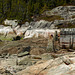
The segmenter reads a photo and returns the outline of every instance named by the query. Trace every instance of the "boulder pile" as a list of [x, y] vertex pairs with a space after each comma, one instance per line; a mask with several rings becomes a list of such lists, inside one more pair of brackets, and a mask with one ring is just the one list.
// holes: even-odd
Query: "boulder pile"
[[75, 54], [73, 53], [70, 55], [65, 55], [54, 59], [50, 59], [47, 61], [42, 61], [44, 62], [41, 61], [36, 63], [35, 65], [27, 67], [26, 69], [21, 71], [15, 74], [20, 75], [74, 75], [75, 73]]

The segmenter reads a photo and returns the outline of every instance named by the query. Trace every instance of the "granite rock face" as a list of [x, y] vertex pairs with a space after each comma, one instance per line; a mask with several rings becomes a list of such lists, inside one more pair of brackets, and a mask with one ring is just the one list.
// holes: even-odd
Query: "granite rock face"
[[[0, 26], [0, 34], [2, 34], [6, 35], [8, 33], [14, 33], [15, 30], [16, 35], [20, 35], [19, 36], [24, 34], [27, 30], [41, 29], [46, 29], [44, 30], [49, 29], [55, 29], [56, 28], [57, 30], [57, 25], [60, 25], [58, 26], [65, 24], [66, 23], [70, 23], [74, 25], [75, 23], [75, 6], [60, 6], [58, 7], [57, 7], [51, 10], [52, 11], [47, 11], [45, 12], [47, 16], [58, 15], [62, 17], [63, 18], [65, 19], [63, 20], [57, 20], [57, 19], [53, 21], [49, 21], [51, 22], [43, 20], [42, 20], [34, 22], [35, 21], [28, 23], [30, 22], [25, 22], [25, 24], [22, 24], [21, 27], [17, 24], [19, 23], [15, 21], [17, 20], [7, 20], [3, 21], [6, 22], [4, 23], [11, 26], [7, 26], [8, 27], [1, 25]], [[9, 27], [12, 26], [14, 28]], [[35, 32], [34, 30], [33, 32]]]
[[[24, 70], [21, 71], [16, 74], [19, 75], [74, 75], [75, 73], [75, 62], [72, 61], [75, 59], [71, 60], [72, 56], [71, 58], [69, 55], [65, 55], [54, 59], [52, 59], [45, 61], [41, 62], [43, 63], [38, 63], [32, 66], [28, 67]], [[74, 52], [72, 55], [74, 56]], [[73, 56], [73, 58], [74, 58], [74, 57]], [[68, 63], [70, 64], [67, 64]]]
[[59, 15], [65, 19], [71, 19], [73, 15], [74, 17], [75, 15], [75, 6], [60, 6], [58, 7], [57, 7], [51, 10], [52, 11], [47, 11], [45, 12], [47, 16], [55, 15]]

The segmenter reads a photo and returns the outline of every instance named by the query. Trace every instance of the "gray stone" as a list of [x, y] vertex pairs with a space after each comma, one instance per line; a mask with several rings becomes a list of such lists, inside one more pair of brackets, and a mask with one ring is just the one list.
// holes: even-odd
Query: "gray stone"
[[17, 26], [18, 25], [18, 21], [16, 20], [10, 20], [6, 19], [4, 22], [5, 25], [9, 25], [13, 27]]
[[54, 59], [54, 58], [50, 53], [46, 53], [41, 55], [42, 60], [47, 60]]
[[3, 53], [2, 56], [3, 59], [7, 54], [8, 53]]
[[35, 64], [36, 62], [36, 60], [32, 60], [28, 58], [26, 58], [24, 59], [19, 61], [18, 64], [21, 65], [30, 66]]
[[48, 16], [55, 15], [59, 15], [65, 19], [71, 19], [72, 16], [75, 15], [75, 6], [60, 6], [55, 8], [50, 11], [47, 11], [44, 13]]
[[39, 20], [41, 21], [34, 22], [30, 22], [30, 26], [32, 26], [33, 30], [35, 27], [35, 29], [40, 28], [43, 29], [41, 28], [46, 29], [52, 28], [52, 29], [56, 27], [54, 26], [55, 27], [51, 27], [52, 23], [53, 22], [49, 22], [44, 20]]
[[26, 52], [20, 53], [19, 52], [18, 57], [22, 57], [30, 54], [28, 53], [30, 52], [24, 51]]
[[52, 52], [53, 50], [53, 40], [49, 38], [48, 40], [47, 51]]
[[5, 57], [6, 58], [8, 58], [10, 56], [9, 52]]

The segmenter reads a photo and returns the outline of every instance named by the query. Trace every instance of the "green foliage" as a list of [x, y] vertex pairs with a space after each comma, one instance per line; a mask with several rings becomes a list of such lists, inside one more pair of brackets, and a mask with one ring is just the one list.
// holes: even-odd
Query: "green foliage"
[[65, 19], [60, 17], [62, 16], [58, 16], [52, 15], [54, 16], [44, 16], [38, 17], [38, 20], [44, 20], [49, 21], [53, 21], [57, 19], [57, 20], [61, 20]]
[[16, 19], [24, 21], [27, 20], [31, 21], [32, 20], [31, 17], [37, 15], [39, 15], [43, 12], [47, 10], [49, 10], [57, 6], [64, 5], [68, 5], [66, 4], [70, 5], [68, 4], [73, 5], [75, 5], [75, 0], [0, 0], [0, 22], [1, 24], [3, 20], [7, 18], [8, 19]]
[[70, 23], [66, 23], [64, 24], [55, 26], [58, 27], [59, 29], [62, 28], [75, 28], [75, 24]]
[[41, 15], [44, 11], [48, 10], [48, 7], [45, 3], [44, 5], [40, 11]]

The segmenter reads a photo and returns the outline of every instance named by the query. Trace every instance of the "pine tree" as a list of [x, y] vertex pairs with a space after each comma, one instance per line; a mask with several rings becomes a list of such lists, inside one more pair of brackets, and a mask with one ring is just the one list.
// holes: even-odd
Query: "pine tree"
[[2, 20], [7, 19], [5, 18], [10, 19], [16, 19], [20, 20], [23, 19], [21, 20], [29, 19], [30, 21], [31, 17], [31, 16], [38, 15], [42, 13], [43, 11], [54, 8], [54, 7], [58, 6], [62, 5], [60, 6], [65, 5], [70, 5], [68, 4], [73, 5], [75, 5], [75, 0], [0, 0], [0, 19], [2, 23]]

